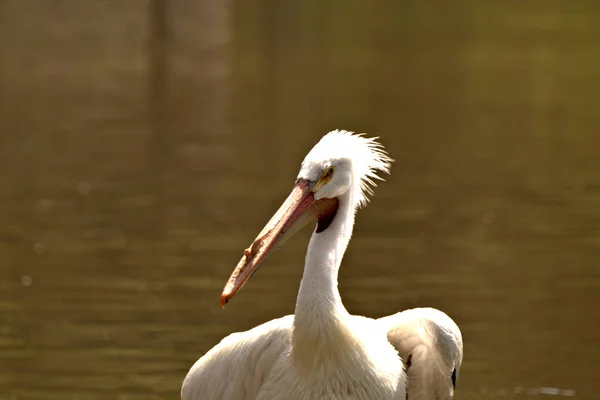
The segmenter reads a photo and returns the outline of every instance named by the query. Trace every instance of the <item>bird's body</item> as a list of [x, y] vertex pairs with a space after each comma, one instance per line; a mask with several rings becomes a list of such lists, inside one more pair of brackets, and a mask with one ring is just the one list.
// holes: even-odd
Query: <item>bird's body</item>
[[318, 221], [307, 251], [304, 272], [296, 304], [295, 314], [271, 321], [246, 332], [231, 334], [195, 363], [184, 380], [182, 391], [182, 400], [276, 400], [388, 400], [451, 399], [457, 374], [462, 358], [462, 340], [460, 332], [452, 320], [440, 311], [429, 309], [412, 310], [377, 320], [349, 314], [342, 303], [337, 284], [338, 271], [352, 233], [356, 208], [365, 204], [376, 170], [388, 171], [390, 160], [374, 140], [342, 131], [333, 131], [324, 137], [307, 156], [303, 163], [295, 188], [276, 214], [246, 251], [224, 290], [222, 304], [229, 300], [258, 268], [266, 255], [311, 217]]
[[[366, 399], [405, 399], [405, 379], [402, 362], [395, 350], [387, 340], [383, 329], [379, 329], [375, 320], [351, 316], [348, 328], [354, 331], [359, 330], [368, 337], [361, 338], [354, 334], [342, 333], [339, 338], [331, 337], [307, 345], [307, 349], [300, 354], [295, 354], [292, 350], [294, 316], [289, 316], [270, 321], [249, 331], [229, 336], [197, 362], [186, 379], [190, 382], [204, 382], [198, 386], [190, 386], [188, 393], [187, 382], [184, 383], [184, 393], [191, 399], [279, 399], [300, 400], [329, 399], [333, 400]], [[324, 347], [325, 341], [339, 340], [336, 345]], [[231, 375], [230, 383], [219, 379], [224, 375]], [[319, 349], [319, 353], [310, 351], [308, 346]], [[228, 359], [228, 367], [223, 364], [223, 358]], [[230, 370], [233, 365], [236, 371]]]

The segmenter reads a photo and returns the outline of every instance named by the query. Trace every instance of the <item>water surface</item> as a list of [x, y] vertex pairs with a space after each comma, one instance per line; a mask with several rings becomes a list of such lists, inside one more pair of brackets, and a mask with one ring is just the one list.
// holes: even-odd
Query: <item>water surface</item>
[[344, 302], [351, 313], [378, 317], [416, 306], [432, 306], [448, 312], [462, 328], [466, 352], [457, 390], [458, 399], [529, 398], [558, 396], [595, 400], [600, 360], [600, 210], [600, 142], [597, 97], [600, 90], [600, 9], [594, 1], [534, 1], [517, 3], [412, 1], [371, 3], [354, 1], [302, 2], [123, 1], [83, 2], [77, 1], [3, 0], [0, 4], [0, 356], [0, 399], [174, 399], [190, 365], [225, 335], [292, 312], [310, 229], [301, 232], [274, 256], [223, 311], [218, 304], [221, 289], [240, 256], [290, 190], [303, 157], [322, 134], [337, 127], [378, 135], [395, 160], [390, 178], [378, 187], [371, 205], [359, 214], [355, 233], [341, 270], [340, 286]]

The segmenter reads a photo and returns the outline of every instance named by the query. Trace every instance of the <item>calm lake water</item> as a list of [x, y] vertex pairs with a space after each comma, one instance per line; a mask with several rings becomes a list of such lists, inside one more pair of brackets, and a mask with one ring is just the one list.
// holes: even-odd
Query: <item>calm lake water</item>
[[432, 306], [449, 313], [462, 329], [466, 351], [457, 389], [457, 399], [600, 398], [596, 385], [600, 368], [600, 63], [600, 8], [597, 1], [453, 2], [414, 0], [378, 2], [345, 1], [261, 2], [130, 0], [81, 1], [1, 0], [0, 15], [0, 400], [174, 399], [191, 364], [226, 335], [293, 312], [310, 229], [305, 229], [281, 249], [224, 310], [219, 307], [219, 293], [242, 253], [291, 189], [302, 158], [324, 133], [337, 127], [379, 136], [395, 161], [390, 178], [380, 185], [370, 206], [359, 214], [355, 233], [341, 270], [340, 287], [345, 304], [352, 313], [378, 317], [416, 306]]

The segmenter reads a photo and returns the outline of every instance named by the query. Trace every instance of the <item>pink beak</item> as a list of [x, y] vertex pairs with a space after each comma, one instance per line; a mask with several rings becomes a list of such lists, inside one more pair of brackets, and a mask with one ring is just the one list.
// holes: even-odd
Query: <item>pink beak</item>
[[259, 234], [248, 249], [244, 250], [244, 254], [226, 284], [222, 293], [220, 302], [222, 307], [236, 294], [263, 263], [266, 257], [309, 221], [326, 217], [330, 217], [337, 211], [338, 199], [322, 199], [315, 201], [312, 189], [315, 184], [306, 180], [299, 180], [288, 197]]

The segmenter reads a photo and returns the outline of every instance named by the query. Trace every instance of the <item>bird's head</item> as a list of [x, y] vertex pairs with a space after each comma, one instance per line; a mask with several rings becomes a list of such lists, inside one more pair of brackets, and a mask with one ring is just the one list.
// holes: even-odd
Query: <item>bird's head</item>
[[348, 195], [356, 209], [366, 205], [368, 201], [368, 196], [373, 194], [372, 188], [376, 185], [374, 180], [383, 179], [376, 173], [381, 172], [389, 173], [390, 166], [392, 161], [376, 138], [367, 138], [363, 135], [341, 130], [334, 130], [325, 135], [311, 150], [304, 159], [296, 182], [304, 180], [312, 183], [315, 200], [326, 198], [338, 198], [344, 195]]
[[325, 135], [311, 150], [304, 159], [294, 187], [291, 193], [279, 209], [247, 249], [232, 274], [223, 291], [220, 304], [224, 306], [258, 269], [269, 254], [282, 244], [299, 229], [311, 221], [318, 221], [316, 233], [326, 229], [335, 217], [338, 209], [340, 199], [345, 198], [355, 210], [367, 204], [370, 195], [377, 179], [383, 179], [376, 174], [382, 172], [388, 173], [392, 161], [376, 138], [367, 138], [363, 135], [341, 130], [334, 130]]

